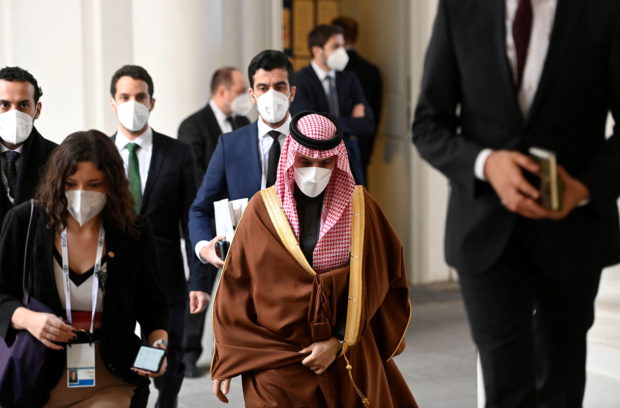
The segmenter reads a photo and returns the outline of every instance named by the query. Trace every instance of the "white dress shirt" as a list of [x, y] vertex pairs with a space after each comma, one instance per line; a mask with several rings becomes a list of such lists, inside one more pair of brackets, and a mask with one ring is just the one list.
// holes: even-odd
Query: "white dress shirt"
[[329, 74], [334, 80], [334, 85], [336, 78], [336, 71], [333, 69], [327, 72], [323, 70], [313, 61], [311, 61], [311, 65], [323, 87], [326, 96], [329, 96], [330, 92], [329, 91], [329, 81], [325, 79]]
[[[5, 161], [4, 155], [2, 154], [6, 151], [10, 151], [12, 149], [9, 149], [0, 142], [0, 173], [3, 185], [4, 185], [7, 197], [12, 204], [14, 203], [14, 198], [11, 197], [9, 193], [8, 179], [4, 171]], [[18, 152], [20, 155], [18, 158], [16, 163], [17, 169], [19, 172], [19, 167], [22, 157], [23, 144], [12, 151]]]
[[213, 111], [219, 127], [222, 133], [222, 134], [232, 132], [233, 130], [232, 126], [230, 122], [226, 120], [228, 116], [210, 99], [209, 105]]
[[[557, 0], [532, 0], [533, 21], [527, 57], [523, 73], [522, 82], [517, 95], [519, 106], [525, 118], [536, 94], [546, 59], [557, 6]], [[514, 83], [517, 81], [517, 61], [516, 50], [512, 33], [512, 27], [518, 4], [518, 0], [506, 0], [506, 8], [505, 22], [506, 26], [506, 52], [512, 70]], [[475, 165], [475, 174], [478, 179], [485, 180], [484, 167], [486, 160], [493, 151], [489, 149], [483, 149], [476, 158]]]
[[134, 140], [130, 140], [122, 133], [120, 129], [117, 130], [115, 144], [123, 160], [126, 174], [128, 170], [129, 150], [125, 147], [130, 143], [134, 143], [140, 146], [136, 151], [139, 164], [139, 169], [141, 185], [141, 190], [143, 194], [145, 189], [152, 156], [153, 140], [153, 131], [149, 126], [144, 133]]
[[[266, 187], [267, 172], [269, 151], [272, 145], [274, 140], [268, 133], [273, 130], [279, 131], [280, 133], [278, 140], [281, 146], [282, 147], [287, 135], [288, 135], [291, 121], [291, 115], [287, 113], [287, 119], [281, 126], [275, 129], [264, 123], [260, 116], [257, 122], [258, 126], [258, 138], [259, 154], [261, 169], [261, 190]], [[206, 240], [202, 240], [197, 242], [194, 249], [199, 260], [203, 263], [207, 263], [207, 260], [200, 255], [200, 251], [210, 243]]]

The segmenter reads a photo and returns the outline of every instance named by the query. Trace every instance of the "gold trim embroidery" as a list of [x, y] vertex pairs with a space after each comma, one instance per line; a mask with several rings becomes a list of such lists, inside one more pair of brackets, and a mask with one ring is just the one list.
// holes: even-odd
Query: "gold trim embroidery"
[[386, 361], [389, 361], [394, 357], [400, 346], [403, 342], [405, 338], [409, 326], [412, 318], [413, 311], [411, 303], [411, 302], [408, 298], [409, 312], [409, 318], [407, 324], [399, 342], [393, 352], [390, 356]]
[[310, 274], [314, 276], [316, 273], [308, 262], [292, 230], [285, 213], [282, 208], [274, 186], [259, 191], [264, 202], [271, 220], [280, 239], [288, 251], [303, 268]]

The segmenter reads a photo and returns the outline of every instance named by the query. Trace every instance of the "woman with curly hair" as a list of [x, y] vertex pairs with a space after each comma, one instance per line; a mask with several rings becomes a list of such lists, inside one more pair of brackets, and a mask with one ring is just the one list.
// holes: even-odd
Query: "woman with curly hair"
[[[100, 131], [92, 130], [70, 134], [53, 153], [45, 170], [33, 212], [30, 202], [17, 206], [6, 216], [0, 237], [0, 335], [8, 343], [18, 330], [26, 330], [48, 348], [58, 351], [53, 353], [54, 377], [48, 379], [48, 386], [38, 391], [41, 395], [40, 400], [31, 402], [32, 406], [61, 407], [145, 407], [148, 399], [148, 377], [164, 374], [165, 363], [157, 374], [131, 368], [142, 342], [133, 332], [138, 321], [152, 346], [165, 349], [167, 344], [167, 303], [157, 280], [153, 239], [149, 224], [133, 212], [133, 201], [124, 172], [122, 159], [111, 140]], [[31, 311], [22, 304], [22, 284], [25, 240], [29, 229], [29, 221], [33, 222], [29, 272], [31, 277], [30, 294], [53, 310], [54, 314]], [[69, 381], [68, 374], [74, 367], [73, 354], [78, 348], [92, 357], [95, 369]]]

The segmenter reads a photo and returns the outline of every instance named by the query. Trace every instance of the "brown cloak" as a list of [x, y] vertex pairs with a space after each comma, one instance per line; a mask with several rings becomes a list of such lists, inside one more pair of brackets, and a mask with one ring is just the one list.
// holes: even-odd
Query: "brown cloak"
[[[377, 204], [363, 188], [358, 185], [354, 195], [351, 252], [351, 264], [316, 275], [305, 259], [282, 210], [273, 188], [263, 190], [251, 200], [240, 222], [224, 267], [214, 302], [214, 318], [215, 350], [211, 367], [212, 378], [222, 379], [242, 375], [246, 407], [324, 407], [335, 408], [368, 406], [382, 408], [409, 408], [417, 406], [408, 386], [391, 358], [404, 350], [404, 338], [411, 314], [402, 246]], [[344, 351], [323, 375], [317, 375], [301, 364], [306, 355], [298, 351], [314, 342], [326, 340], [332, 336], [341, 297], [348, 291], [348, 304]]]

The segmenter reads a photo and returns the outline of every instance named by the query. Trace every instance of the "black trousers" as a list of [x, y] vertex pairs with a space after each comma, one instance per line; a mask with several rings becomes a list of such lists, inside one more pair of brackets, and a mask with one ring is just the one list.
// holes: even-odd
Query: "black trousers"
[[154, 383], [159, 392], [158, 398], [156, 404], [156, 408], [168, 408], [176, 407], [177, 396], [181, 388], [184, 376], [183, 351], [182, 346], [184, 327], [184, 315], [187, 301], [181, 301], [169, 304], [169, 325], [168, 330], [169, 342], [167, 352], [167, 368], [166, 373], [162, 376], [154, 379]]
[[[487, 408], [531, 407], [544, 408], [581, 408], [585, 387], [586, 335], [594, 320], [594, 301], [597, 293], [601, 271], [600, 266], [584, 270], [584, 266], [564, 267], [560, 270], [547, 260], [554, 243], [546, 240], [544, 230], [551, 224], [519, 219], [508, 244], [500, 258], [489, 270], [477, 274], [460, 270], [459, 279], [474, 341], [479, 349], [485, 386]], [[565, 254], [570, 257], [576, 254]]]
[[183, 341], [184, 357], [184, 363], [189, 363], [196, 364], [202, 353], [203, 349], [202, 344], [202, 340], [206, 317], [206, 310], [197, 314], [190, 314], [188, 310], [185, 311], [185, 328]]

